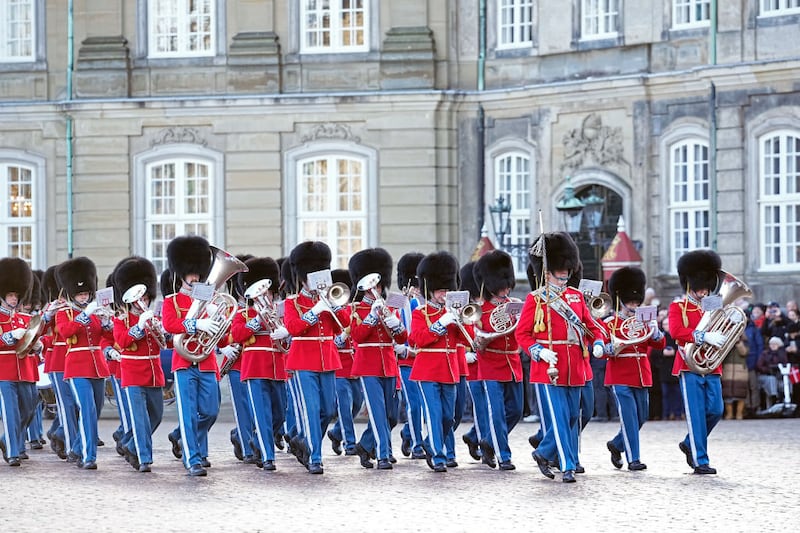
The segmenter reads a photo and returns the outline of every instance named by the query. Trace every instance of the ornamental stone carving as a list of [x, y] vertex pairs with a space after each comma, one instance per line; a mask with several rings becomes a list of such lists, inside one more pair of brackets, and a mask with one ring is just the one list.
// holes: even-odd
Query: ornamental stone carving
[[206, 146], [207, 142], [200, 134], [198, 130], [194, 128], [184, 127], [177, 127], [175, 128], [166, 128], [162, 130], [155, 136], [151, 142], [151, 146], [179, 143], [196, 144], [202, 146]]
[[360, 143], [360, 137], [353, 135], [348, 125], [332, 123], [328, 122], [314, 126], [309, 132], [301, 136], [300, 140], [304, 143], [324, 139], [336, 139], [350, 141], [356, 143]]
[[623, 154], [624, 150], [622, 135], [622, 128], [614, 128], [602, 125], [602, 118], [595, 112], [585, 117], [580, 127], [572, 130], [563, 137], [564, 159], [561, 165], [561, 174], [569, 174], [580, 168], [587, 166], [593, 163], [600, 166], [629, 165]]

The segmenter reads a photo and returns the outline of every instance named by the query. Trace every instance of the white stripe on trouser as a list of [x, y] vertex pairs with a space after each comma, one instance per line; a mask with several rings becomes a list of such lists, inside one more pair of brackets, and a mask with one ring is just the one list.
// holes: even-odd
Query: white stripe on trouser
[[69, 380], [70, 387], [73, 393], [74, 399], [78, 406], [79, 410], [78, 425], [81, 436], [82, 458], [85, 462], [88, 452], [87, 448], [88, 444], [87, 436], [84, 429], [85, 412], [86, 412], [81, 404], [79, 395], [74, 383], [74, 379], [70, 378]]
[[430, 425], [430, 413], [426, 399], [422, 387], [421, 382], [416, 382], [418, 386], [420, 394], [421, 402], [421, 407], [423, 410], [425, 416], [421, 430], [425, 429], [427, 435], [423, 435], [423, 440], [427, 439], [434, 453], [437, 452], [433, 448]]
[[232, 379], [229, 372], [228, 377], [229, 390], [230, 392], [232, 409], [234, 417], [234, 421], [236, 426], [237, 432], [237, 436], [243, 454], [245, 451], [245, 446], [243, 436], [244, 432], [240, 423], [237, 409], [237, 405], [236, 396], [234, 392], [234, 387], [232, 383]]
[[[255, 380], [246, 380], [246, 384], [248, 391], [248, 395], [250, 399], [250, 403], [253, 414], [254, 423], [256, 427], [257, 438], [259, 442], [259, 446], [261, 454], [261, 461], [267, 461], [266, 452], [266, 446], [262, 435], [263, 435], [262, 427], [260, 425], [260, 419], [256, 411], [256, 403], [253, 394], [252, 387]], [[272, 432], [272, 427], [267, 429]], [[261, 387], [260, 381], [257, 386]], [[263, 404], [260, 404], [263, 408]]]
[[127, 386], [124, 391], [127, 398], [128, 404], [128, 409], [130, 417], [131, 423], [131, 429], [133, 436], [134, 443], [136, 451], [137, 457], [141, 463], [141, 456], [139, 444], [139, 440], [137, 432], [137, 424], [133, 421], [135, 420], [134, 415], [133, 401], [130, 395], [130, 390]]
[[542, 398], [542, 394], [539, 392], [546, 386], [543, 384], [536, 384], [534, 388], [536, 396], [536, 400], [540, 415], [540, 423], [543, 435], [547, 430], [547, 416], [545, 416], [545, 412]]
[[54, 388], [56, 395], [56, 406], [61, 425], [64, 434], [65, 454], [72, 450], [72, 441], [67, 420], [67, 415], [65, 403], [63, 399], [64, 392], [62, 388], [65, 382], [61, 379], [57, 378], [56, 373], [51, 373], [51, 382]]
[[[375, 453], [380, 459], [380, 453], [381, 447], [380, 445], [381, 441], [378, 429], [374, 415], [369, 393], [363, 377], [359, 378], [364, 395], [367, 411], [372, 429], [373, 437], [375, 441]], [[383, 389], [381, 386], [381, 393]]]
[[[131, 429], [132, 424], [131, 423], [132, 418], [129, 418], [129, 414], [124, 407], [123, 395], [120, 382], [117, 378], [112, 376], [111, 379], [114, 392], [118, 402], [118, 411], [120, 415], [123, 432], [126, 433]], [[130, 401], [129, 397], [126, 393], [125, 395], [128, 399], [128, 403]]]
[[623, 437], [623, 441], [627, 458], [629, 462], [634, 459], [627, 432], [625, 421], [625, 412], [619, 399], [618, 388], [616, 385], [612, 385], [612, 391], [614, 392], [615, 402], [617, 406], [620, 422], [621, 432]]
[[307, 410], [307, 405], [301, 379], [300, 378], [300, 372], [296, 372], [295, 376], [297, 380], [297, 389], [300, 406], [301, 415], [300, 420], [302, 421], [303, 427], [304, 439], [309, 449], [309, 457], [314, 453], [314, 444], [311, 438], [309, 414]]
[[685, 415], [688, 428], [688, 433], [693, 461], [695, 465], [699, 464], [694, 432], [694, 427], [692, 419], [692, 412], [689, 405], [687, 388], [685, 380], [685, 372], [680, 372], [679, 376]]
[[[412, 450], [421, 444], [416, 439], [417, 430], [421, 433], [421, 428], [415, 428], [412, 413], [412, 409], [407, 391], [406, 381], [401, 375], [401, 387], [405, 400], [407, 422], [409, 426], [409, 431], [412, 443]], [[420, 411], [420, 420], [423, 414]]]
[[3, 394], [0, 394], [0, 411], [2, 414], [3, 427], [7, 453], [11, 453], [11, 436], [10, 427], [8, 424], [8, 417], [6, 407], [5, 398]]
[[[176, 374], [174, 381], [173, 380], [180, 429], [182, 437], [188, 434], [186, 432], [185, 421], [183, 415], [182, 395], [180, 391], [179, 381]], [[186, 438], [181, 438], [181, 445], [183, 449], [183, 461], [186, 468], [190, 468], [189, 460], [190, 460], [188, 444]], [[185, 372], [186, 370], [175, 371], [177, 372]]]
[[[472, 387], [468, 385], [467, 389], [472, 401], [473, 411], [473, 426], [479, 443], [483, 438], [478, 420], [479, 416], [478, 418], [476, 403]], [[484, 386], [484, 393], [486, 393], [485, 388], [485, 381], [480, 381], [481, 385]]]
[[552, 425], [552, 430], [557, 449], [559, 456], [561, 467], [565, 469], [567, 463], [565, 450], [562, 442], [561, 441], [561, 436], [559, 430], [558, 423], [553, 406], [552, 399], [550, 392], [550, 386], [545, 384], [543, 388], [545, 392], [548, 409], [550, 413]]
[[[492, 401], [487, 386], [486, 381], [482, 381], [484, 393], [486, 398], [489, 430], [491, 436], [493, 448], [497, 457], [499, 458], [501, 450], [500, 451], [499, 441], [496, 434], [495, 417], [492, 405]], [[505, 414], [501, 413], [504, 418]]]

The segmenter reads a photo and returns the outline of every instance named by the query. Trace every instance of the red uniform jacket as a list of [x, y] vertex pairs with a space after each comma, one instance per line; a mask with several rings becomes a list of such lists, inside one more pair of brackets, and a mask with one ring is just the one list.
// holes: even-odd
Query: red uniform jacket
[[3, 336], [0, 342], [0, 381], [28, 381], [22, 378], [27, 375], [27, 363], [17, 357], [15, 347], [19, 341], [11, 337], [10, 332], [15, 329], [20, 328], [26, 328], [27, 325], [25, 319], [18, 313], [13, 312], [9, 313], [7, 309], [0, 309], [0, 332]]
[[[187, 291], [182, 290], [178, 293], [167, 296], [162, 306], [162, 324], [166, 332], [173, 334], [188, 334], [187, 328], [185, 323], [186, 315], [191, 305], [193, 300]], [[204, 372], [215, 372], [219, 380], [219, 371], [215, 354], [211, 353], [207, 358], [197, 364], [199, 371]], [[194, 364], [178, 354], [177, 350], [173, 350], [172, 365], [172, 371], [190, 368]]]
[[46, 373], [55, 372], [64, 372], [64, 367], [67, 348], [66, 341], [58, 330], [54, 315], [48, 325], [51, 332], [51, 342], [49, 347], [45, 352], [45, 365], [44, 370]]
[[351, 326], [351, 336], [354, 346], [354, 359], [352, 371], [353, 376], [363, 376], [394, 377], [398, 376], [397, 359], [393, 346], [394, 343], [405, 344], [407, 340], [407, 334], [405, 328], [401, 327], [388, 333], [386, 327], [378, 320], [373, 320], [370, 313], [373, 300], [365, 296], [362, 301], [355, 304]]
[[[277, 348], [258, 317], [258, 313], [252, 306], [237, 312], [234, 318], [231, 328], [231, 342], [242, 345], [242, 352], [233, 368], [240, 364], [240, 377], [242, 381], [252, 379], [265, 379], [285, 381], [287, 377], [285, 366], [285, 354]], [[259, 328], [253, 329], [253, 319], [257, 320]]]
[[65, 309], [59, 310], [56, 316], [56, 326], [61, 335], [65, 338], [67, 344], [64, 371], [64, 379], [75, 378], [105, 378], [110, 376], [105, 358], [100, 347], [103, 336], [109, 338], [112, 334], [110, 329], [105, 330], [101, 324], [100, 318], [95, 315], [87, 316], [80, 310], [70, 306]]
[[350, 311], [348, 305], [334, 311], [341, 325], [337, 324], [330, 312], [324, 312], [318, 317], [309, 311], [318, 300], [316, 296], [312, 297], [310, 293], [303, 289], [300, 294], [287, 297], [284, 307], [284, 325], [292, 337], [292, 341], [287, 357], [286, 368], [291, 371], [305, 371], [322, 372], [338, 370], [341, 366], [338, 350], [333, 340], [335, 336], [350, 325]]
[[[691, 343], [694, 344], [694, 332], [704, 313], [699, 303], [687, 296], [681, 300], [670, 304], [668, 317], [670, 334], [678, 346], [678, 356], [675, 357], [672, 374], [677, 376], [683, 371], [690, 371], [684, 360], [684, 345]], [[722, 365], [721, 365], [709, 374], [722, 374]]]
[[121, 353], [121, 362], [118, 363], [121, 376], [121, 387], [135, 386], [146, 387], [164, 387], [165, 379], [160, 358], [160, 347], [154, 335], [147, 329], [142, 330], [138, 328], [138, 314], [128, 314], [114, 319], [114, 332], [115, 348]]
[[[557, 368], [559, 373], [556, 385], [569, 386], [583, 386], [590, 376], [587, 370], [589, 353], [595, 340], [605, 341], [604, 332], [594, 321], [581, 293], [572, 287], [566, 287], [558, 297], [566, 303], [575, 313], [580, 321], [585, 324], [591, 334], [590, 338], [570, 338], [567, 321], [553, 309], [548, 309], [538, 292], [529, 293], [524, 304], [515, 333], [519, 346], [530, 353], [536, 344], [555, 351], [558, 356]], [[544, 361], [535, 361], [532, 357], [530, 379], [534, 383], [550, 383], [547, 371], [549, 364]], [[547, 314], [552, 328], [549, 336], [547, 330], [534, 332], [534, 326], [537, 322], [537, 310], [541, 312], [543, 323], [546, 329], [548, 323]], [[583, 337], [579, 329], [577, 336]]]
[[[663, 349], [667, 340], [663, 336], [657, 342], [650, 338], [642, 342], [629, 345], [622, 349], [618, 355], [614, 356], [603, 355], [609, 360], [606, 367], [605, 386], [618, 385], [624, 385], [634, 387], [652, 387], [652, 372], [648, 355], [650, 349]], [[620, 328], [625, 319], [617, 315], [607, 318], [604, 324], [610, 334], [620, 338], [626, 338], [620, 332]]]
[[412, 325], [409, 337], [409, 345], [416, 353], [410, 377], [411, 380], [454, 384], [459, 382], [460, 378], [459, 357], [464, 358], [458, 352], [458, 346], [464, 342], [462, 335], [454, 323], [441, 330], [437, 325], [437, 321], [446, 311], [444, 307], [440, 307], [433, 303], [429, 302], [417, 308], [412, 313]]
[[[478, 352], [478, 379], [505, 382], [511, 381], [518, 382], [522, 381], [522, 367], [519, 352], [519, 346], [513, 331], [491, 341], [484, 350]], [[481, 307], [482, 311], [480, 329], [486, 333], [492, 333], [496, 331], [490, 324], [490, 318], [492, 311], [498, 306], [490, 301], [485, 301]]]

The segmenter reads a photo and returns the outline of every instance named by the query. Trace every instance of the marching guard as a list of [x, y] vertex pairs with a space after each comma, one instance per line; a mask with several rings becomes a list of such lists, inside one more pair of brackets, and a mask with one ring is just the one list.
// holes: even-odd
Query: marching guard
[[607, 343], [604, 357], [608, 358], [604, 385], [612, 387], [616, 398], [621, 425], [619, 432], [607, 444], [613, 466], [618, 469], [623, 465], [621, 455], [624, 450], [630, 471], [639, 471], [648, 468], [640, 459], [639, 431], [649, 417], [649, 389], [652, 385], [652, 373], [649, 358], [649, 349], [663, 349], [666, 341], [655, 319], [646, 325], [638, 322], [635, 316], [636, 310], [643, 302], [646, 280], [644, 272], [638, 267], [623, 267], [613, 272], [608, 282], [608, 290], [615, 308], [615, 314], [605, 320], [605, 326], [609, 332], [611, 339], [621, 343], [619, 348], [612, 343]]
[[542, 440], [532, 455], [543, 475], [551, 479], [555, 477], [550, 466], [550, 461], [557, 458], [560, 464], [563, 482], [575, 482], [575, 473], [578, 462], [578, 426], [580, 422], [580, 395], [587, 378], [586, 360], [589, 356], [589, 343], [595, 356], [602, 355], [604, 348], [604, 333], [592, 318], [581, 293], [567, 284], [573, 271], [580, 265], [577, 247], [567, 233], [543, 233], [537, 239], [529, 251], [529, 260], [533, 266], [534, 276], [541, 286], [528, 295], [523, 306], [515, 333], [518, 344], [531, 355], [531, 382], [535, 384], [545, 410], [549, 411], [551, 425], [547, 426]]

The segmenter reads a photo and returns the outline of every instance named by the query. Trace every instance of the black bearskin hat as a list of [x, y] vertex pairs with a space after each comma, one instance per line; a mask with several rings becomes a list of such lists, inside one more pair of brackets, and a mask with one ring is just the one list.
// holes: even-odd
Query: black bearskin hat
[[0, 297], [4, 299], [8, 293], [16, 293], [19, 304], [27, 297], [33, 283], [33, 274], [31, 269], [27, 262], [20, 258], [4, 258], [0, 260]]
[[582, 278], [583, 270], [583, 266], [581, 261], [579, 259], [578, 265], [575, 270], [573, 270], [567, 283], [567, 286], [575, 288], [579, 288], [580, 282]]
[[573, 272], [577, 269], [580, 263], [579, 252], [577, 246], [569, 234], [562, 232], [545, 233], [539, 236], [530, 248], [529, 255], [529, 260], [533, 268], [533, 275], [537, 281], [543, 279], [543, 258], [540, 252], [541, 239], [544, 238], [544, 242], [547, 256], [547, 267], [550, 272], [565, 270]]
[[462, 266], [459, 271], [459, 290], [464, 290], [468, 291], [472, 300], [476, 300], [480, 298], [481, 295], [480, 288], [475, 277], [474, 272], [476, 261], [471, 261]]
[[271, 280], [270, 291], [274, 293], [278, 292], [280, 284], [280, 269], [277, 263], [274, 259], [267, 257], [252, 257], [244, 261], [249, 270], [238, 274], [239, 282], [242, 292], [242, 296], [251, 285], [263, 279]]
[[516, 279], [513, 262], [511, 256], [506, 252], [499, 250], [493, 250], [483, 255], [475, 262], [474, 269], [475, 282], [480, 289], [484, 299], [488, 300], [495, 294], [506, 288], [513, 289], [515, 286]]
[[309, 273], [331, 268], [331, 251], [329, 247], [326, 243], [319, 241], [306, 241], [299, 244], [291, 251], [289, 259], [295, 280], [299, 284], [305, 282]]
[[620, 268], [613, 272], [608, 282], [608, 289], [614, 305], [621, 303], [636, 302], [640, 305], [644, 300], [644, 295], [646, 283], [646, 277], [641, 268], [627, 266]]
[[391, 255], [384, 248], [369, 248], [357, 252], [351, 256], [348, 266], [352, 282], [351, 287], [357, 287], [359, 281], [365, 276], [372, 273], [378, 273], [380, 276], [380, 281], [382, 288], [382, 294], [385, 295], [387, 290], [391, 287], [392, 261]]
[[716, 289], [721, 268], [721, 260], [718, 254], [712, 250], [704, 249], [689, 252], [681, 256], [678, 261], [677, 267], [680, 283], [683, 289], [695, 291], [706, 289], [711, 293]]
[[55, 300], [59, 297], [61, 287], [58, 282], [56, 274], [59, 265], [53, 265], [46, 269], [42, 277], [42, 289], [44, 298], [48, 303]]
[[281, 283], [281, 289], [283, 293], [283, 297], [297, 293], [297, 288], [293, 270], [291, 266], [291, 261], [286, 258], [280, 263]]
[[44, 302], [43, 299], [42, 282], [41, 282], [44, 272], [41, 270], [32, 270], [33, 275], [31, 288], [27, 296], [23, 299], [23, 303], [30, 304], [32, 309], [36, 309], [40, 308]]
[[161, 274], [159, 283], [161, 292], [163, 299], [177, 292], [176, 291], [175, 282], [174, 277], [172, 273], [169, 269], [165, 269]]
[[441, 289], [456, 290], [458, 286], [458, 280], [457, 280], [459, 268], [458, 263], [454, 256], [448, 252], [444, 251], [439, 251], [427, 255], [420, 262], [417, 269], [417, 276], [426, 298], [430, 298], [434, 291]]
[[75, 295], [82, 292], [89, 292], [93, 296], [96, 291], [97, 283], [97, 272], [96, 267], [93, 261], [85, 256], [72, 259], [66, 260], [57, 267], [56, 274], [59, 286], [62, 288], [67, 299], [74, 299]]
[[419, 287], [419, 281], [417, 277], [417, 268], [422, 259], [425, 257], [423, 253], [411, 252], [403, 255], [399, 260], [397, 264], [397, 284], [400, 289], [404, 290], [408, 287]]
[[131, 256], [118, 263], [112, 274], [113, 276], [113, 284], [115, 295], [115, 300], [118, 304], [122, 304], [122, 297], [126, 291], [136, 284], [144, 284], [146, 288], [145, 294], [149, 297], [150, 304], [156, 301], [157, 293], [157, 288], [158, 284], [156, 272], [154, 264], [149, 260], [143, 257], [137, 256]]
[[167, 256], [169, 268], [177, 280], [183, 280], [189, 274], [199, 274], [201, 282], [206, 279], [210, 271], [212, 263], [212, 255], [209, 243], [205, 238], [198, 236], [180, 236], [171, 240], [167, 248]]
[[352, 288], [353, 284], [351, 277], [350, 271], [346, 269], [334, 269], [331, 273], [333, 283], [344, 283], [346, 286]]

